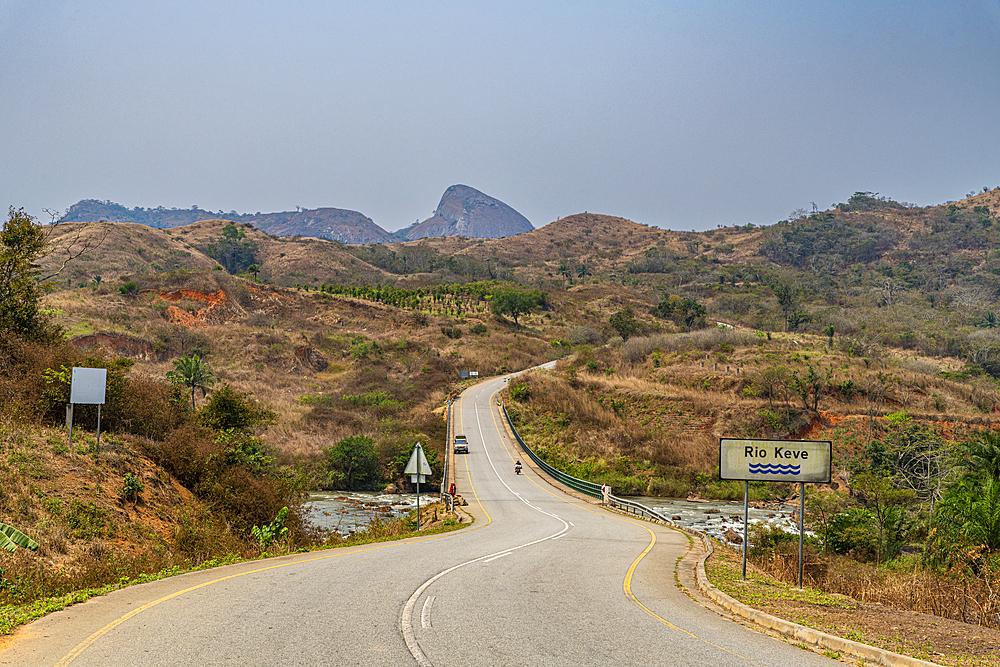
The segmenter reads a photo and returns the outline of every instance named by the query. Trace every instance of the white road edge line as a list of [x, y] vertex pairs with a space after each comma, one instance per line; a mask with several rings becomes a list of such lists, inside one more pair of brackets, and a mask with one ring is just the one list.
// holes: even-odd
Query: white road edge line
[[[559, 517], [534, 507], [538, 511], [554, 518], [563, 524], [563, 528], [555, 534], [458, 564], [444, 570], [430, 578], [414, 591], [404, 606], [400, 619], [400, 628], [407, 646], [411, 654], [421, 667], [434, 667], [420, 647], [415, 637], [412, 622], [413, 610], [417, 602], [426, 590], [439, 579], [452, 572], [468, 565], [508, 554], [514, 551], [560, 537], [570, 529], [570, 524]], [[509, 491], [514, 492], [498, 473], [492, 459], [484, 448], [488, 460], [499, 480]], [[480, 420], [479, 427], [481, 442], [483, 442], [482, 424]], [[522, 499], [525, 504], [531, 505]]]
[[492, 557], [482, 562], [486, 563], [491, 562], [500, 558], [511, 555], [511, 552], [506, 552]]
[[524, 548], [559, 537], [569, 530], [569, 526], [563, 521], [564, 527], [558, 533], [510, 548], [503, 551], [485, 555], [453, 566], [442, 571], [429, 579], [416, 589], [407, 601], [403, 609], [400, 620], [400, 628], [407, 646], [414, 658], [421, 667], [433, 667], [433, 664], [429, 661], [417, 642], [413, 631], [412, 620], [414, 607], [427, 588], [444, 576], [456, 570], [471, 564], [484, 561], [500, 555], [506, 555], [516, 550]]
[[437, 596], [428, 596], [425, 600], [421, 614], [421, 624], [422, 628], [432, 628], [430, 612], [434, 602], [435, 602]]

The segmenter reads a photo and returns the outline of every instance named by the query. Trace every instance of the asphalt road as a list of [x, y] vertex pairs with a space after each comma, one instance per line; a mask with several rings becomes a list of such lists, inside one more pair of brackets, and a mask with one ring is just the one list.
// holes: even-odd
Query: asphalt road
[[618, 515], [560, 493], [526, 466], [524, 475], [514, 476], [513, 462], [518, 455], [505, 435], [491, 402], [504, 377], [468, 389], [456, 406], [456, 427], [470, 439], [470, 453], [456, 458], [457, 485], [476, 521], [472, 527], [446, 535], [271, 559], [199, 572], [121, 590], [46, 617], [24, 628], [0, 650], [0, 665], [119, 666], [156, 665], [424, 665], [464, 667], [502, 665], [835, 665], [840, 663], [765, 636], [723, 619], [696, 603], [674, 584], [674, 563], [689, 547], [685, 534]]

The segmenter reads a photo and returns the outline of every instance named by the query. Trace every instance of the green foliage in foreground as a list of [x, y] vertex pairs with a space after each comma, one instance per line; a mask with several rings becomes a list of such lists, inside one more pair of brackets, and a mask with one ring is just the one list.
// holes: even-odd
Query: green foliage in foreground
[[258, 429], [272, 425], [277, 422], [277, 413], [259, 404], [250, 393], [238, 392], [227, 384], [213, 393], [211, 398], [198, 414], [198, 419], [202, 424], [215, 431], [224, 431], [230, 429], [251, 434]]
[[39, 548], [39, 544], [25, 534], [12, 526], [0, 522], [0, 548], [12, 553], [19, 547], [34, 551]]
[[49, 323], [47, 317], [39, 311], [38, 302], [41, 296], [40, 271], [37, 263], [45, 254], [46, 234], [33, 218], [22, 209], [16, 210], [11, 206], [8, 219], [0, 233], [0, 335], [44, 342], [53, 341], [57, 332]]
[[266, 550], [277, 540], [283, 540], [287, 535], [289, 529], [283, 525], [288, 513], [288, 507], [283, 507], [273, 521], [269, 525], [259, 526], [253, 526], [251, 531], [252, 537], [257, 540], [262, 550]]

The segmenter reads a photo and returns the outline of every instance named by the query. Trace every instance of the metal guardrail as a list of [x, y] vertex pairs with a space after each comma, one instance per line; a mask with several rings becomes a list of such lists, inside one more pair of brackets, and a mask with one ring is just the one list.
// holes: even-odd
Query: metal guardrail
[[453, 511], [453, 505], [454, 499], [448, 492], [449, 487], [448, 483], [450, 466], [452, 465], [452, 406], [454, 399], [449, 397], [446, 409], [446, 434], [444, 463], [440, 491], [440, 498], [444, 502], [449, 511]]
[[[544, 461], [526, 444], [517, 431], [512, 422], [507, 411], [505, 403], [500, 403], [506, 421], [520, 446], [536, 464], [552, 477], [564, 485], [594, 498], [602, 498], [602, 485], [577, 478], [558, 470]], [[673, 522], [654, 510], [639, 503], [609, 494], [607, 498], [606, 504], [630, 514], [654, 521], [672, 525]]]
[[674, 525], [674, 522], [670, 520], [655, 510], [639, 503], [611, 495], [609, 495], [607, 503], [610, 506], [615, 507], [627, 513], [653, 521], [663, 523], [669, 525]]
[[576, 478], [558, 470], [538, 457], [522, 439], [510, 419], [505, 403], [500, 403], [505, 418], [511, 430], [521, 447], [538, 466], [561, 483], [571, 488], [594, 498], [602, 498], [601, 485]]

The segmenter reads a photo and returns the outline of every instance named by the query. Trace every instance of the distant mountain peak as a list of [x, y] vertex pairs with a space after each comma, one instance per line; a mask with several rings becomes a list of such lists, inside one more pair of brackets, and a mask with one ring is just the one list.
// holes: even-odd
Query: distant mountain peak
[[502, 238], [531, 231], [535, 228], [525, 217], [508, 205], [467, 185], [455, 184], [446, 189], [432, 217], [404, 231], [405, 239], [412, 240], [429, 237], [448, 236], [463, 236], [475, 238]]

